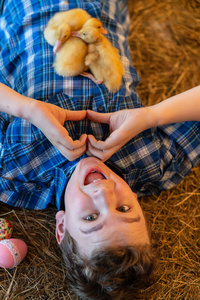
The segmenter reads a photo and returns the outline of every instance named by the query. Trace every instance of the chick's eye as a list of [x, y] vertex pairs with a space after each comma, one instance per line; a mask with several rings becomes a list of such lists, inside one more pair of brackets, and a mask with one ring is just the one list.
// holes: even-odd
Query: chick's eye
[[95, 214], [88, 215], [85, 219], [85, 220], [91, 222], [89, 221], [93, 221], [97, 219], [98, 218], [98, 214], [94, 213]]
[[117, 210], [121, 212], [126, 212], [130, 210], [130, 207], [126, 205], [122, 205], [124, 206], [119, 207]]
[[84, 36], [86, 36], [86, 33], [83, 33]]
[[98, 26], [98, 29], [102, 28], [100, 27], [102, 26]]

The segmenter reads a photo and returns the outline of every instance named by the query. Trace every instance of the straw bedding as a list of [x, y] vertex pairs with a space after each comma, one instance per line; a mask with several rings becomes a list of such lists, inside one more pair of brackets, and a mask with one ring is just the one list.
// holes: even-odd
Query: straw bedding
[[[199, 61], [200, 39], [200, 0], [167, 0], [163, 1], [151, 0], [129, 0], [129, 5], [131, 17], [130, 43], [133, 63], [142, 78], [138, 91], [144, 105], [151, 105], [173, 95], [198, 85], [200, 80], [200, 65]], [[156, 281], [147, 289], [133, 296], [133, 299], [154, 299], [158, 300], [165, 299], [200, 299], [200, 245], [199, 241], [200, 233], [199, 227], [200, 221], [199, 205], [200, 201], [200, 169], [197, 165], [192, 171], [190, 175], [177, 187], [158, 196], [141, 198], [141, 204], [151, 221], [153, 230], [160, 246], [158, 267], [156, 273]], [[60, 252], [55, 239], [55, 217], [56, 209], [52, 208], [42, 211], [28, 211], [20, 209], [13, 209], [1, 203], [0, 208], [0, 217], [5, 217], [11, 221], [14, 228], [13, 237], [23, 239], [28, 244], [28, 253], [23, 262], [15, 269], [8, 270], [0, 269], [0, 299], [77, 299], [70, 290], [65, 279], [65, 270], [60, 256]]]

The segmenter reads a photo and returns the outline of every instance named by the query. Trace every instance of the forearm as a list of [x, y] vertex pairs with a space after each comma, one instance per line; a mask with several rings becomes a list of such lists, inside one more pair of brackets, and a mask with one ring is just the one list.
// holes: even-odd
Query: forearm
[[188, 121], [200, 121], [200, 85], [194, 88], [182, 93], [175, 96], [169, 98], [153, 106], [148, 107], [149, 113], [152, 117], [151, 116], [151, 121], [148, 127], [152, 127], [179, 122]]
[[26, 97], [18, 93], [5, 85], [1, 83], [0, 84], [0, 111], [18, 117], [26, 119], [29, 119], [31, 113], [29, 109], [29, 106], [32, 101], [34, 101], [34, 99]]

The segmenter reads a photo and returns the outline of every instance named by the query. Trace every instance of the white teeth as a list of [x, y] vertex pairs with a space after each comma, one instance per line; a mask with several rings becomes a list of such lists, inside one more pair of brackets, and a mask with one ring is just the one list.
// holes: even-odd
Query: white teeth
[[102, 179], [96, 179], [92, 182], [100, 181]]

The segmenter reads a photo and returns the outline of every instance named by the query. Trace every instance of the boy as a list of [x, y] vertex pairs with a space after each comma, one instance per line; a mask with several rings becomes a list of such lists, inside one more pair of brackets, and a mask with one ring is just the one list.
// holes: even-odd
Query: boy
[[[153, 126], [185, 120], [199, 120], [193, 113], [186, 119], [184, 114], [177, 119], [176, 111], [170, 120], [171, 108], [175, 102], [170, 100], [151, 109], [143, 108], [135, 92], [139, 77], [130, 63], [131, 59], [127, 42], [128, 26], [127, 3], [123, 1], [104, 2], [100, 1], [70, 1], [64, 4], [57, 1], [11, 1], [7, 0], [1, 20], [1, 48], [0, 65], [1, 91], [1, 162], [1, 176], [0, 187], [2, 201], [14, 206], [39, 209], [45, 208], [49, 203], [56, 204], [59, 210], [56, 217], [56, 238], [61, 247], [68, 270], [67, 274], [74, 291], [84, 299], [132, 299], [132, 291], [138, 286], [147, 282], [152, 271], [154, 255], [151, 248], [151, 241], [142, 211], [132, 190], [140, 195], [156, 193], [164, 189], [170, 188], [178, 184], [199, 161], [199, 122], [194, 122], [158, 127], [141, 132]], [[84, 8], [93, 16], [101, 19], [104, 27], [109, 31], [108, 37], [119, 50], [126, 71], [121, 89], [115, 94], [108, 93], [103, 84], [98, 86], [89, 80], [80, 76], [73, 78], [63, 78], [55, 74], [53, 66], [53, 51], [43, 38], [44, 27], [55, 12], [76, 7]], [[178, 98], [187, 104], [188, 97], [194, 100], [194, 106], [198, 104], [199, 87]], [[119, 112], [111, 114], [98, 114], [88, 111], [86, 116], [86, 109], [103, 112]], [[105, 164], [96, 158], [88, 157], [85, 152], [105, 160], [109, 159]], [[165, 107], [170, 112], [165, 119]], [[103, 123], [108, 123], [112, 133], [109, 137], [109, 126]], [[102, 123], [89, 122], [89, 119]], [[160, 115], [161, 121], [156, 117]]]

